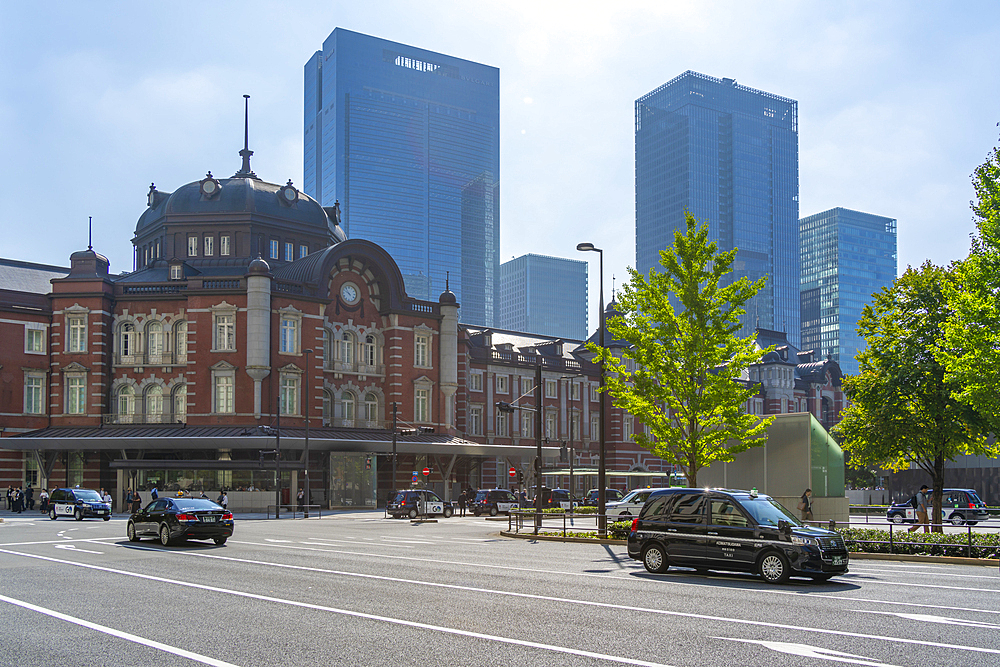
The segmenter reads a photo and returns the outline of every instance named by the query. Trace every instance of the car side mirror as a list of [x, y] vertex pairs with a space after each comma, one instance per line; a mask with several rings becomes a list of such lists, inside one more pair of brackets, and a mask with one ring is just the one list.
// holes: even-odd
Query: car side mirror
[[780, 534], [787, 536], [791, 534], [791, 529], [792, 527], [790, 522], [786, 520], [779, 520], [778, 525], [778, 530]]

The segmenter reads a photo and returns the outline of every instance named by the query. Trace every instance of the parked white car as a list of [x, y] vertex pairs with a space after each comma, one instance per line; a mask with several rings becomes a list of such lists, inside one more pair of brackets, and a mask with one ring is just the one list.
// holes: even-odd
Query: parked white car
[[653, 488], [643, 488], [633, 490], [624, 496], [621, 501], [613, 502], [606, 503], [606, 515], [622, 517], [637, 516], [651, 493], [661, 489]]

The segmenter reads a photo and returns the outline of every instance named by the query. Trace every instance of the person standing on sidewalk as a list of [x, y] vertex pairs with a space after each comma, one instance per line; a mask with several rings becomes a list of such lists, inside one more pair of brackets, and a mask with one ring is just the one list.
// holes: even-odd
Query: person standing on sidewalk
[[916, 496], [916, 512], [917, 522], [907, 530], [910, 532], [916, 532], [923, 524], [924, 533], [930, 533], [928, 505], [929, 507], [928, 489], [927, 485], [922, 485]]

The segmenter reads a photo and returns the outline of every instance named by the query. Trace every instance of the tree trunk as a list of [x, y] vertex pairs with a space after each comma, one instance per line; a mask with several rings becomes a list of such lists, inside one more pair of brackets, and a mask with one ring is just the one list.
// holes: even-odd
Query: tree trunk
[[934, 460], [933, 486], [931, 515], [930, 522], [932, 526], [932, 532], [943, 533], [942, 522], [942, 506], [944, 482], [944, 455], [938, 454]]

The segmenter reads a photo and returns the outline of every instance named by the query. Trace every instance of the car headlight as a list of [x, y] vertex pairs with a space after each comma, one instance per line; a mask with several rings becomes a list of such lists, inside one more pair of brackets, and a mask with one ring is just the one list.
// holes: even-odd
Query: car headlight
[[797, 536], [798, 535], [791, 535], [791, 543], [798, 545], [811, 546], [819, 546], [818, 540], [813, 538]]

